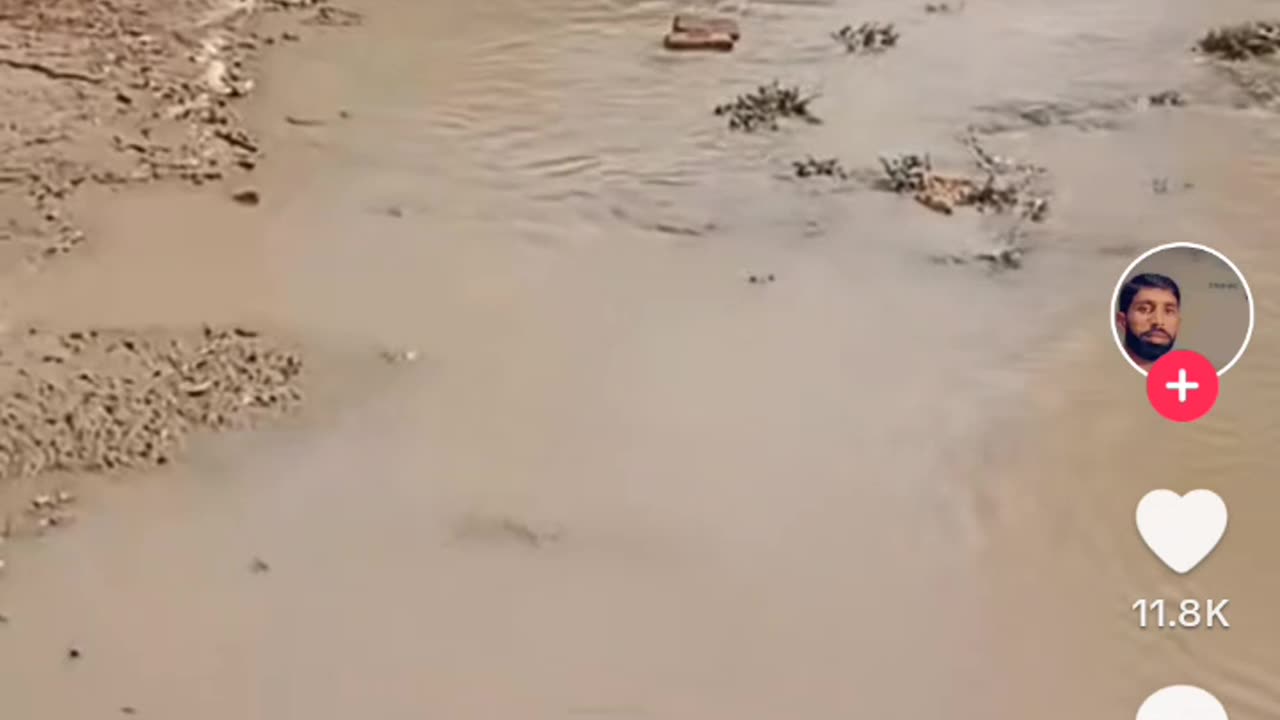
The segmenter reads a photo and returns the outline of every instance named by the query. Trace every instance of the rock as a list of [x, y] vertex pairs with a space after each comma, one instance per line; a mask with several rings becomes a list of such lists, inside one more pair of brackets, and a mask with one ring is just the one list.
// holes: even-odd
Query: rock
[[210, 90], [219, 95], [230, 96], [237, 94], [237, 89], [230, 76], [230, 70], [224, 61], [215, 59], [209, 62], [205, 69], [204, 80]]
[[234, 191], [231, 196], [234, 201], [240, 204], [248, 206], [256, 206], [260, 204], [260, 194], [256, 189], [248, 188], [244, 188]]

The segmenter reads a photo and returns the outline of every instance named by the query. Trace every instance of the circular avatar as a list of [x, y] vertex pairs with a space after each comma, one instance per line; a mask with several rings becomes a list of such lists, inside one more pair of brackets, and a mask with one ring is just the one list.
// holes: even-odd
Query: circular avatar
[[1121, 352], [1131, 366], [1145, 376], [1161, 358], [1177, 350], [1189, 350], [1207, 359], [1219, 376], [1227, 372], [1243, 355], [1254, 328], [1254, 305], [1252, 295], [1244, 276], [1228, 258], [1212, 248], [1192, 243], [1174, 243], [1157, 247], [1145, 253], [1129, 265], [1117, 284], [1109, 314], [1114, 338]]

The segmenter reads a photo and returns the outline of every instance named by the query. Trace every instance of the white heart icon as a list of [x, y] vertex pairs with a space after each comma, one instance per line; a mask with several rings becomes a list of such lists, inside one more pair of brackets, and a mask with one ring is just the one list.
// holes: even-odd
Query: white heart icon
[[1181, 575], [1187, 573], [1197, 566], [1217, 545], [1225, 533], [1228, 516], [1226, 505], [1216, 493], [1202, 489], [1180, 496], [1172, 491], [1163, 489], [1149, 492], [1138, 504], [1136, 517], [1139, 533], [1150, 549], [1170, 568]]
[[1164, 688], [1151, 695], [1138, 710], [1136, 720], [1229, 720], [1227, 712], [1221, 703], [1211, 694], [1199, 688], [1186, 685], [1179, 685]]

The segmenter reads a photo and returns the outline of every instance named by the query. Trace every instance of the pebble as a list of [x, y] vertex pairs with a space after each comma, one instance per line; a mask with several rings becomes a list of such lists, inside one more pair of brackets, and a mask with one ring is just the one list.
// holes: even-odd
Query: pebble
[[260, 204], [260, 193], [256, 189], [248, 188], [244, 188], [236, 191], [231, 196], [234, 201], [240, 204], [248, 206], [256, 206]]

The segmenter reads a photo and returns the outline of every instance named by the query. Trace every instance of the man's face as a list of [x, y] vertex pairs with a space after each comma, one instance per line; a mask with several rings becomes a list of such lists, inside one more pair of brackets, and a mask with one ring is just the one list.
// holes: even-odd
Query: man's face
[[1132, 353], [1144, 361], [1152, 362], [1172, 349], [1180, 327], [1180, 308], [1178, 300], [1171, 291], [1157, 288], [1142, 288], [1135, 296], [1127, 312], [1119, 315], [1118, 320], [1125, 331], [1125, 345]]

